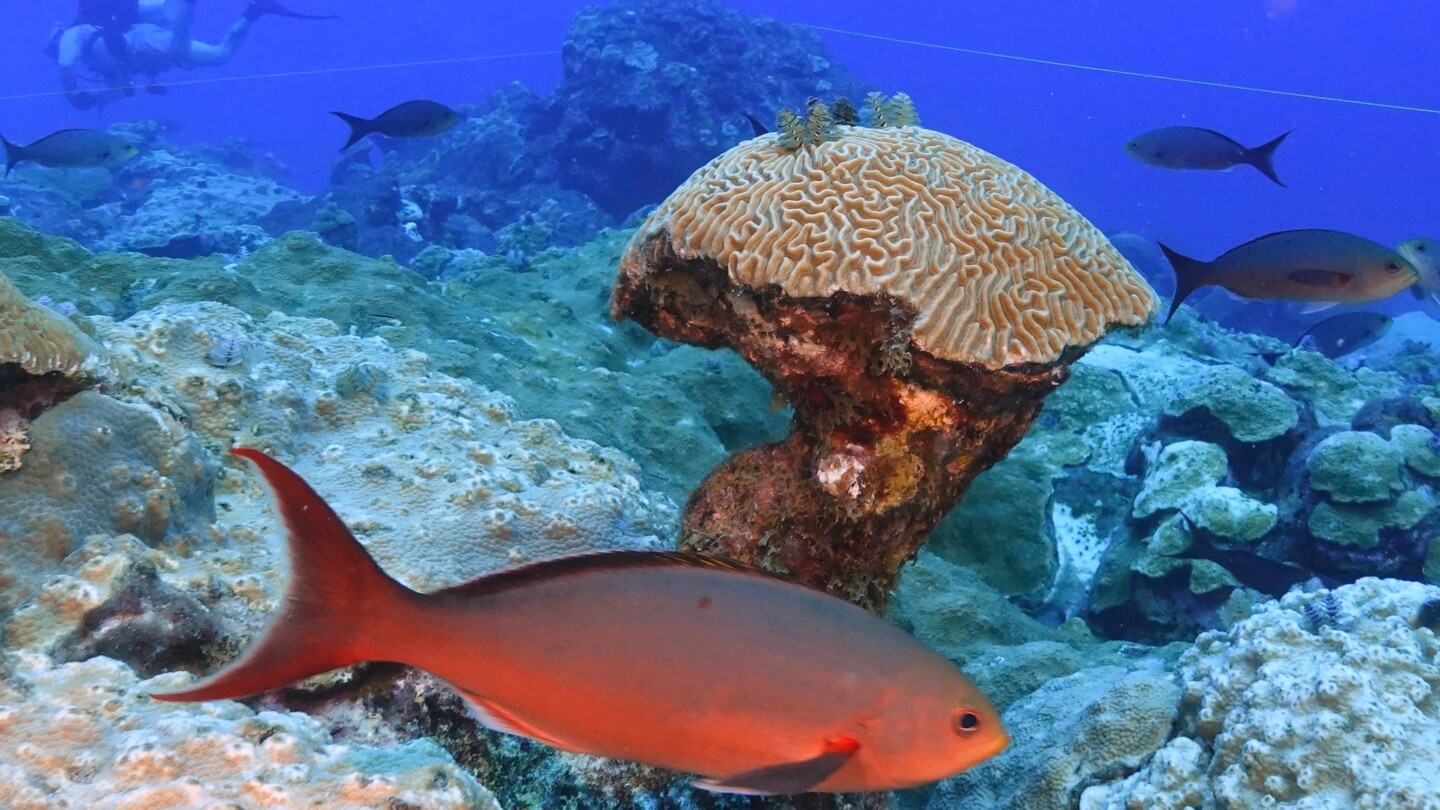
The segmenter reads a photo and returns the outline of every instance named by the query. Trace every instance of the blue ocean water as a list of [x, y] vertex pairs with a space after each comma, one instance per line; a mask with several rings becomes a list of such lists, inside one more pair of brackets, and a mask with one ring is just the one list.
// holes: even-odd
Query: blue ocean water
[[[933, 127], [972, 141], [1034, 172], [1107, 230], [1130, 229], [1185, 242], [1198, 254], [1211, 253], [1252, 235], [1293, 227], [1343, 227], [1389, 243], [1422, 233], [1440, 202], [1435, 114], [1260, 94], [974, 56], [880, 39], [821, 33], [834, 59], [880, 89], [910, 92]], [[419, 96], [472, 105], [512, 80], [546, 93], [561, 78], [557, 52], [579, 3], [477, 5], [436, 0], [418, 8], [406, 4], [312, 0], [305, 10], [342, 16], [327, 23], [264, 18], [230, 64], [182, 75], [198, 84], [165, 97], [139, 97], [102, 113], [80, 114], [55, 96], [10, 98], [56, 92], [54, 65], [41, 51], [53, 24], [66, 20], [66, 3], [22, 4], [8, 10], [7, 46], [0, 54], [0, 75], [4, 75], [4, 135], [26, 141], [58, 128], [151, 118], [178, 124], [180, 142], [207, 143], [238, 135], [254, 139], [291, 167], [298, 187], [313, 192], [323, 185], [332, 154], [323, 148], [344, 132], [323, 110], [380, 111], [394, 102]], [[732, 3], [745, 13], [882, 37], [1112, 69], [1429, 109], [1440, 107], [1431, 54], [1440, 22], [1430, 3], [1404, 2], [1341, 6], [1298, 0], [1272, 0], [1202, 7], [1134, 2], [947, 5], [843, 2], [787, 4], [782, 13], [765, 3]], [[1296, 128], [1279, 162], [1293, 195], [1241, 177], [1157, 173], [1125, 160], [1119, 146], [1141, 131], [1175, 123], [1215, 128], [1251, 146]], [[245, 4], [201, 1], [196, 10], [196, 33], [215, 41]], [[349, 73], [328, 73], [353, 68], [528, 53], [537, 55]]]
[[[44, 47], [72, 4], [11, 4], [0, 37], [0, 136], [27, 145], [61, 129], [112, 127], [141, 153], [112, 167], [17, 166], [0, 188], [0, 290], [0, 347], [22, 347], [0, 361], [0, 535], [13, 560], [0, 587], [5, 624], [0, 760], [25, 763], [0, 779], [0, 806], [45, 807], [176, 789], [157, 806], [212, 806], [176, 785], [225, 756], [198, 749], [152, 767], [94, 768], [97, 778], [53, 768], [24, 745], [65, 709], [96, 725], [56, 756], [125, 763], [205, 733], [233, 740], [263, 764], [206, 782], [207, 796], [246, 805], [245, 785], [290, 785], [278, 806], [487, 807], [491, 791], [504, 807], [882, 807], [889, 799], [717, 799], [668, 776], [562, 762], [545, 746], [479, 728], [438, 680], [362, 666], [354, 683], [254, 699], [223, 723], [146, 699], [226, 662], [279, 605], [283, 549], [259, 488], [227, 448], [256, 446], [290, 464], [333, 504], [386, 570], [425, 591], [517, 564], [579, 551], [734, 550], [693, 516], [782, 511], [779, 484], [725, 494], [711, 471], [790, 431], [847, 437], [800, 454], [825, 493], [855, 499], [828, 528], [946, 468], [888, 474], [872, 501], [865, 442], [904, 421], [838, 374], [801, 384], [750, 356], [683, 347], [685, 318], [613, 321], [610, 291], [635, 226], [692, 170], [753, 134], [747, 114], [774, 129], [778, 108], [872, 90], [910, 95], [925, 127], [969, 142], [1030, 173], [1112, 239], [1168, 304], [1175, 278], [1157, 244], [1207, 261], [1257, 236], [1295, 229], [1337, 229], [1390, 247], [1440, 233], [1440, 8], [1429, 2], [1248, 2], [830, 3], [515, 3], [286, 0], [288, 9], [335, 20], [262, 15], [224, 65], [174, 68], [108, 104], [77, 110]], [[984, 437], [1014, 428], [1000, 415], [1030, 413], [1011, 441], [995, 439], [952, 499], [913, 521], [934, 537], [905, 573], [825, 580], [792, 558], [771, 566], [879, 610], [965, 671], [1005, 718], [1009, 752], [895, 800], [907, 809], [1311, 806], [1435, 807], [1440, 675], [1432, 671], [1440, 622], [1440, 302], [1402, 293], [1321, 312], [1204, 289], [1168, 327], [1116, 332], [1034, 411], [996, 393], [996, 413], [967, 414]], [[1273, 160], [1281, 187], [1252, 167], [1174, 172], [1134, 160], [1123, 147], [1140, 133], [1174, 125], [1214, 129], [1250, 148], [1290, 131]], [[348, 128], [331, 110], [367, 117], [418, 98], [458, 109], [460, 125], [429, 137], [379, 137], [342, 154]], [[1289, 344], [1334, 314], [1383, 313], [1398, 320], [1372, 347], [1325, 357]], [[909, 382], [934, 373], [906, 327], [865, 361]], [[764, 785], [820, 789], [851, 738], [825, 733], [819, 760]], [[243, 0], [197, 0], [193, 36], [214, 43], [250, 7]], [[297, 779], [261, 743], [277, 732], [314, 771]], [[15, 334], [61, 334], [53, 369]], [[106, 710], [75, 684], [99, 681], [125, 700]], [[1324, 729], [1331, 715], [1366, 731], [1336, 742]], [[257, 733], [251, 709], [281, 711]], [[381, 787], [347, 794], [356, 773]], [[1302, 264], [1291, 281], [1331, 272]]]

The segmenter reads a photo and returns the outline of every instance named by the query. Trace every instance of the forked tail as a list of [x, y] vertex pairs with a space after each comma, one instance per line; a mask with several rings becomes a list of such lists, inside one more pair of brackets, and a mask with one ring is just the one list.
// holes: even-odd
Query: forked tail
[[1285, 186], [1276, 173], [1273, 163], [1274, 154], [1276, 150], [1294, 130], [1286, 132], [1266, 143], [1247, 150], [1246, 155], [1246, 161], [1262, 172], [1265, 176], [1278, 185]]
[[268, 484], [285, 527], [290, 568], [288, 584], [278, 616], [248, 652], [213, 675], [182, 691], [154, 694], [158, 700], [193, 701], [244, 697], [277, 688], [327, 671], [376, 657], [375, 635], [383, 636], [388, 623], [404, 620], [405, 608], [421, 597], [387, 575], [367, 553], [336, 514], [299, 475], [259, 450], [238, 448], [231, 453], [249, 460], [259, 469]]
[[1175, 275], [1175, 288], [1170, 307], [1165, 319], [1167, 324], [1184, 300], [1197, 289], [1211, 283], [1208, 263], [1188, 257], [1173, 250], [1161, 242], [1159, 246], [1171, 265]]
[[372, 132], [372, 121], [368, 119], [333, 110], [331, 114], [337, 116], [349, 126], [351, 131], [347, 141], [340, 151], [344, 152], [360, 140]]

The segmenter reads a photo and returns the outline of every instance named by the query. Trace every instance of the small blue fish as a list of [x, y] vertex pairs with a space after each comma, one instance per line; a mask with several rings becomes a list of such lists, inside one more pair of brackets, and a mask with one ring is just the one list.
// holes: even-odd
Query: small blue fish
[[1285, 186], [1276, 173], [1273, 164], [1274, 152], [1288, 136], [1287, 132], [1260, 146], [1248, 148], [1217, 131], [1194, 127], [1167, 127], [1145, 133], [1126, 143], [1126, 152], [1140, 162], [1156, 167], [1181, 170], [1225, 170], [1237, 165], [1245, 164], [1253, 166], [1278, 185]]

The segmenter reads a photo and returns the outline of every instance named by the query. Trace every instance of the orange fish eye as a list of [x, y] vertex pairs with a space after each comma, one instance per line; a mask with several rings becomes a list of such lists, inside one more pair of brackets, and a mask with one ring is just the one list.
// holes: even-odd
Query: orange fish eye
[[1393, 273], [1398, 272], [1401, 268], [1399, 264], [1393, 261], [1386, 264], [1386, 270]]
[[981, 727], [981, 718], [979, 713], [972, 709], [962, 707], [955, 712], [953, 723], [956, 732], [961, 735], [971, 735]]

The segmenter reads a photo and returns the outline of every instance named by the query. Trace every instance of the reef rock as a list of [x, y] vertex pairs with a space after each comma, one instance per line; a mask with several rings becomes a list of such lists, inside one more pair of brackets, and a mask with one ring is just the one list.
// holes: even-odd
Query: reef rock
[[11, 810], [44, 810], [57, 807], [103, 807], [118, 810], [148, 810], [152, 808], [255, 807], [432, 808], [436, 810], [501, 810], [493, 797], [436, 744], [424, 740], [386, 747], [339, 745], [319, 722], [297, 712], [257, 712], [231, 700], [185, 706], [154, 702], [146, 693], [180, 686], [173, 674], [141, 682], [127, 666], [104, 657], [59, 666], [37, 653], [7, 653], [0, 683], [0, 804]]
[[1228, 630], [1204, 633], [1179, 661], [1183, 690], [1175, 736], [1146, 766], [1128, 778], [1088, 788], [1079, 802], [1082, 810], [1176, 810], [1198, 807], [1263, 807], [1287, 810], [1327, 807], [1382, 810], [1435, 808], [1440, 789], [1440, 672], [1434, 665], [1440, 652], [1434, 625], [1440, 588], [1392, 580], [1368, 578], [1332, 591], [1296, 592], [1264, 605]]

